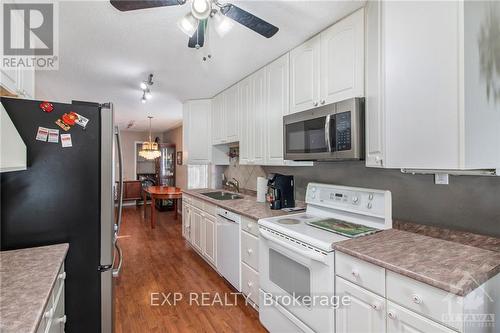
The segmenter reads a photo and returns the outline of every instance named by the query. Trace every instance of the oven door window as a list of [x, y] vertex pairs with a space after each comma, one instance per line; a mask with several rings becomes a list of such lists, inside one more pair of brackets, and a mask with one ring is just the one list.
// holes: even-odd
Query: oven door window
[[311, 275], [309, 268], [295, 261], [273, 249], [269, 249], [269, 277], [270, 281], [285, 291], [290, 295], [295, 297], [299, 301], [305, 296], [311, 297], [311, 283], [310, 279]]
[[325, 126], [326, 116], [318, 118], [287, 124], [285, 129], [286, 137], [286, 149], [288, 154], [317, 153], [328, 152], [327, 144], [325, 138]]

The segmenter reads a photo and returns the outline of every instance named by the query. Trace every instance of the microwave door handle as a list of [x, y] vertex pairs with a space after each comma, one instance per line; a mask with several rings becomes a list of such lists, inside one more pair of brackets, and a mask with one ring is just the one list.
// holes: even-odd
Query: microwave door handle
[[281, 246], [282, 247], [299, 254], [310, 259], [324, 263], [326, 261], [325, 260], [324, 256], [320, 254], [313, 250], [302, 250], [296, 247], [289, 244], [288, 243], [277, 238], [267, 231], [260, 229], [259, 231], [261, 236], [267, 240], [271, 242], [275, 243]]
[[327, 147], [327, 151], [330, 152], [332, 152], [331, 142], [330, 135], [330, 129], [331, 115], [327, 115], [325, 121], [325, 142]]

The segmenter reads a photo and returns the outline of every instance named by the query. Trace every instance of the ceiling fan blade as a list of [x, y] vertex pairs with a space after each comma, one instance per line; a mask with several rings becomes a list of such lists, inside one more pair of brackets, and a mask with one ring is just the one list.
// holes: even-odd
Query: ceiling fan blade
[[190, 39], [189, 37], [188, 46], [190, 48], [196, 48], [196, 45], [199, 45], [199, 47], [204, 47], [205, 33], [207, 22], [207, 20], [203, 20], [199, 22], [197, 30], [193, 35]]
[[168, 6], [183, 5], [187, 0], [111, 0], [110, 2], [112, 6], [121, 11], [128, 11], [142, 9], [160, 7], [164, 6]]
[[237, 22], [258, 33], [267, 38], [270, 38], [278, 32], [279, 28], [236, 6], [231, 4], [225, 4], [221, 9], [221, 13]]

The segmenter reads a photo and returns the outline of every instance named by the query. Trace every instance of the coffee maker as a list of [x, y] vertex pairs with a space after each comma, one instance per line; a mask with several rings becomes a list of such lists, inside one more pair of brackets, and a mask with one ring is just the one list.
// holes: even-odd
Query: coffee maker
[[266, 197], [268, 202], [271, 209], [276, 210], [284, 208], [290, 208], [295, 207], [294, 192], [294, 178], [293, 176], [278, 174], [268, 174], [268, 189]]

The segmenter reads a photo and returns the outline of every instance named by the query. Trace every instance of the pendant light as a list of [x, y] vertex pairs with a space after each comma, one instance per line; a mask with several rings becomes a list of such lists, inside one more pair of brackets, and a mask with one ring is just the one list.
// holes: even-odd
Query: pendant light
[[152, 141], [151, 130], [151, 121], [153, 117], [152, 116], [148, 116], [149, 120], [149, 141], [143, 142], [142, 146], [142, 150], [139, 151], [139, 156], [140, 156], [148, 160], [153, 160], [161, 156], [161, 154], [158, 148], [158, 144], [157, 143]]

